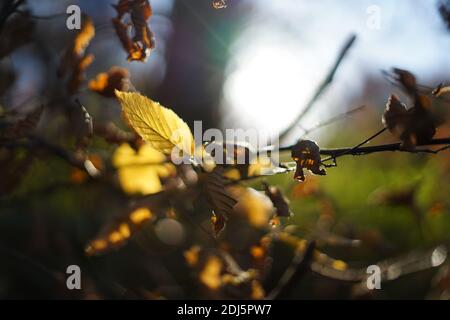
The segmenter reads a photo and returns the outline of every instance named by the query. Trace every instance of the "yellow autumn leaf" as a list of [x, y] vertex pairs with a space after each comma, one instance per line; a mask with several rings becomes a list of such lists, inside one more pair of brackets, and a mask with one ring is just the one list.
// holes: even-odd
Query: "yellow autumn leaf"
[[175, 167], [170, 163], [163, 163], [166, 158], [162, 153], [154, 149], [148, 144], [141, 145], [137, 153], [129, 144], [123, 144], [117, 148], [113, 156], [113, 164], [118, 170], [119, 181], [122, 188], [125, 192], [132, 194], [141, 194], [146, 195], [156, 193], [162, 190], [162, 185], [160, 179], [167, 177], [174, 173]]
[[155, 149], [162, 152], [167, 155], [170, 155], [175, 147], [184, 152], [184, 155], [192, 155], [194, 152], [194, 140], [191, 132], [187, 124], [173, 111], [162, 106], [158, 103], [138, 93], [132, 92], [129, 93], [116, 90], [115, 93], [120, 102], [125, 116], [130, 126], [146, 141]]
[[206, 262], [203, 268], [199, 274], [200, 282], [210, 289], [215, 290], [219, 289], [222, 284], [221, 274], [223, 266], [221, 261], [218, 257], [214, 256], [210, 256]]

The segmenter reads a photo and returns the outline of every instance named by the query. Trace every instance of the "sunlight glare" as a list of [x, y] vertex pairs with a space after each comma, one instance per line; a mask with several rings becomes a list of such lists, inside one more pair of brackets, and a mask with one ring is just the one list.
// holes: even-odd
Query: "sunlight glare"
[[240, 125], [247, 127], [265, 128], [270, 127], [271, 131], [278, 132], [288, 125], [292, 117], [296, 115], [307, 93], [314, 85], [314, 81], [308, 81], [305, 77], [305, 70], [306, 66], [302, 65], [298, 47], [286, 45], [290, 42], [278, 43], [269, 43], [261, 41], [245, 47], [238, 51], [229, 71], [224, 87], [223, 106], [227, 110], [232, 109], [233, 118], [230, 122], [235, 126]]

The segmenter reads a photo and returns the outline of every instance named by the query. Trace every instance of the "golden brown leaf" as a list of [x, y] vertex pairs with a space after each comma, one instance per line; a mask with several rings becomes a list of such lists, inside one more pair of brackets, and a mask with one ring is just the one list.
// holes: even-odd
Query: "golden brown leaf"
[[[155, 41], [154, 36], [148, 25], [148, 21], [152, 14], [152, 9], [148, 0], [120, 0], [118, 4], [115, 7], [117, 11], [117, 17], [112, 19], [113, 25], [124, 50], [128, 53], [127, 60], [130, 61], [145, 61], [151, 51], [155, 46]], [[130, 15], [131, 25], [127, 25], [123, 21], [125, 15]], [[133, 31], [133, 37], [129, 34]]]
[[129, 77], [129, 73], [127, 69], [120, 67], [114, 66], [107, 72], [99, 73], [96, 78], [90, 81], [88, 85], [89, 89], [103, 96], [108, 97], [115, 97], [115, 90], [124, 91], [126, 90], [127, 83], [126, 82]]

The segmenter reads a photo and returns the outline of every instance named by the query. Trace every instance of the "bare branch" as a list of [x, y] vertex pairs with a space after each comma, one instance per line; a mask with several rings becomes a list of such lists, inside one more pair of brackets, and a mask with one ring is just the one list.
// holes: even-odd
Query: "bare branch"
[[332, 67], [326, 77], [322, 83], [318, 88], [316, 92], [300, 113], [288, 127], [281, 133], [279, 137], [281, 142], [289, 135], [292, 130], [303, 117], [309, 112], [316, 102], [321, 96], [325, 91], [326, 89], [331, 83], [341, 63], [350, 49], [354, 43], [356, 39], [356, 35], [352, 34], [348, 40], [345, 43]]

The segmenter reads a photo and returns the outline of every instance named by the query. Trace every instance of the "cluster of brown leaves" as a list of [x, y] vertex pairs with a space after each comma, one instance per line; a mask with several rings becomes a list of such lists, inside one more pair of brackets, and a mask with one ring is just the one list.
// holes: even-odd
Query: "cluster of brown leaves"
[[436, 120], [432, 112], [432, 100], [427, 96], [419, 93], [417, 86], [416, 79], [413, 74], [405, 70], [394, 68], [391, 76], [396, 82], [400, 84], [403, 89], [413, 102], [413, 106], [409, 109], [401, 102], [397, 96], [391, 95], [387, 103], [385, 111], [382, 118], [383, 124], [402, 141], [402, 147], [406, 150], [413, 150], [417, 144], [423, 144], [432, 139], [436, 132]]
[[[148, 0], [119, 0], [118, 4], [114, 6], [117, 12], [117, 17], [113, 18], [112, 21], [114, 28], [123, 48], [128, 55], [127, 57], [128, 61], [145, 61], [150, 54], [151, 50], [155, 48], [155, 40], [153, 32], [149, 29], [148, 22], [152, 14], [152, 9]], [[127, 15], [129, 15], [131, 22], [127, 24], [124, 20]]]
[[98, 74], [95, 79], [91, 80], [88, 85], [90, 90], [99, 94], [105, 97], [115, 97], [115, 90], [126, 91], [129, 77], [129, 73], [127, 69], [120, 67], [114, 66], [107, 72], [103, 72]]

